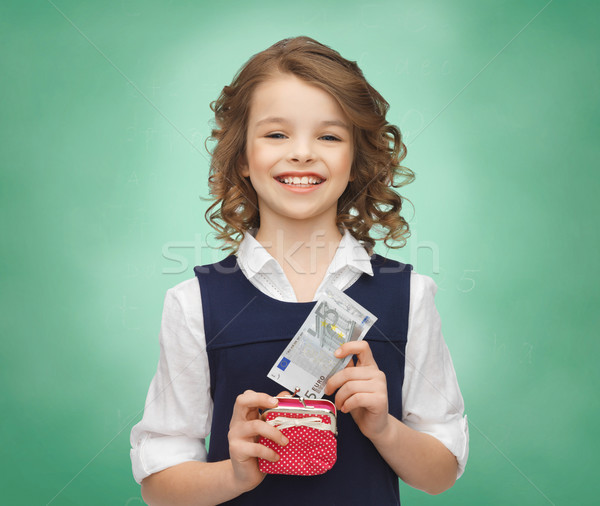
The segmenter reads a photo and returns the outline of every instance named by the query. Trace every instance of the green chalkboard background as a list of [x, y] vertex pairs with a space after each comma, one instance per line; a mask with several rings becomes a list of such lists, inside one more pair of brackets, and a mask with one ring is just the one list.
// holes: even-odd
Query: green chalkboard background
[[159, 355], [158, 336], [164, 292], [192, 274], [193, 265], [219, 260], [223, 254], [210, 247], [212, 230], [204, 220], [208, 160], [202, 143], [210, 132], [210, 103], [248, 57], [285, 37], [304, 34], [315, 38], [357, 61], [370, 81], [391, 104], [389, 120], [400, 126], [409, 147], [405, 163], [418, 177], [405, 192], [415, 206], [406, 208], [414, 233], [405, 249], [378, 252], [413, 264], [417, 271], [432, 276], [440, 287], [436, 299], [467, 407], [471, 435], [470, 458], [465, 474], [448, 493], [433, 497], [401, 485], [403, 504], [486, 505], [596, 504], [598, 494], [599, 338], [599, 182], [598, 169], [600, 4], [592, 1], [385, 1], [221, 2], [136, 0], [91, 2], [59, 0], [2, 2], [0, 6], [1, 277], [0, 422], [0, 503], [10, 505], [133, 505], [143, 503], [129, 464], [129, 431], [139, 419]]

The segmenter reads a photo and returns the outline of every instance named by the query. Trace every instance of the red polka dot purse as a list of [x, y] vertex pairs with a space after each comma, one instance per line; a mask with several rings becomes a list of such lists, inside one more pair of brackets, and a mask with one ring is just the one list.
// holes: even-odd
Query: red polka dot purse
[[258, 442], [272, 449], [279, 454], [280, 458], [277, 462], [272, 462], [259, 458], [259, 468], [261, 472], [269, 474], [277, 474], [311, 476], [325, 473], [335, 464], [337, 457], [337, 437], [336, 410], [335, 406], [331, 401], [320, 399], [316, 400], [291, 397], [278, 397], [278, 406], [263, 412], [262, 419], [273, 426], [278, 428], [288, 439], [289, 443], [283, 447], [269, 439], [261, 437]]

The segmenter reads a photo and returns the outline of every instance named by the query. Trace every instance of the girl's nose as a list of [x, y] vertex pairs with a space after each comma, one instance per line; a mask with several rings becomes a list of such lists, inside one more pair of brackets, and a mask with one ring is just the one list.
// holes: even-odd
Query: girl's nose
[[307, 163], [311, 162], [315, 159], [315, 155], [309, 142], [300, 141], [293, 143], [290, 152], [288, 156], [289, 161], [297, 163]]

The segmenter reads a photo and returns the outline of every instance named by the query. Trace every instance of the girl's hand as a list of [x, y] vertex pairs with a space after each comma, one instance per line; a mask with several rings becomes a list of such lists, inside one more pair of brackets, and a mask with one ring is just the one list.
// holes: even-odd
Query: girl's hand
[[374, 359], [368, 343], [364, 340], [345, 343], [336, 351], [335, 357], [342, 358], [355, 353], [358, 359], [356, 367], [351, 359], [347, 367], [333, 375], [328, 381], [324, 392], [329, 395], [336, 391], [335, 400], [336, 408], [345, 413], [350, 412], [362, 433], [371, 440], [384, 433], [388, 424], [388, 401], [387, 384], [385, 375], [378, 367]]
[[266, 394], [248, 390], [237, 397], [234, 407], [228, 435], [230, 457], [237, 486], [244, 492], [251, 490], [260, 484], [266, 475], [258, 469], [258, 457], [274, 462], [279, 459], [279, 455], [273, 450], [258, 443], [259, 436], [263, 436], [284, 447], [288, 442], [287, 438], [277, 429], [259, 418], [259, 409], [265, 409], [274, 408], [277, 404], [277, 400]]

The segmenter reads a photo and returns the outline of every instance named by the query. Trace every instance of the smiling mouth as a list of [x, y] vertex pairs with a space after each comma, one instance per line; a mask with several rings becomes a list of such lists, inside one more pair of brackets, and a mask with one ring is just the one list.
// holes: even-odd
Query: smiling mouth
[[313, 176], [304, 176], [300, 177], [294, 176], [295, 177], [286, 176], [274, 178], [284, 184], [292, 186], [305, 187], [315, 186], [323, 183], [326, 180]]

